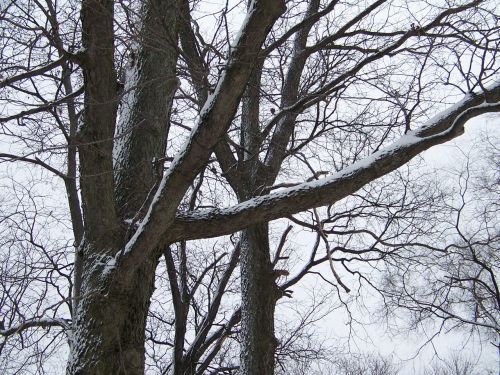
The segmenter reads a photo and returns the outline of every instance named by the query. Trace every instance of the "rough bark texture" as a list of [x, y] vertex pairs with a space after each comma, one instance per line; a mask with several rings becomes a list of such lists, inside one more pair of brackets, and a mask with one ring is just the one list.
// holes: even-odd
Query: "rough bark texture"
[[[241, 370], [244, 375], [258, 374], [274, 375], [275, 353], [278, 343], [274, 330], [274, 312], [279, 295], [272, 263], [270, 259], [269, 236], [268, 224], [258, 224], [242, 231], [241, 238], [242, 249], [241, 264], [242, 311], [241, 334], [242, 339], [241, 352]], [[241, 159], [246, 163], [241, 174], [239, 197], [242, 202], [265, 192], [265, 188], [274, 184], [286, 152], [286, 148], [298, 114], [290, 113], [282, 120], [274, 136], [269, 149], [280, 156], [267, 158], [266, 163], [260, 162], [259, 153], [263, 144], [262, 132], [259, 121], [260, 109], [260, 93], [263, 58], [255, 66], [249, 81], [242, 104], [241, 139], [244, 154]], [[295, 101], [298, 93], [301, 74], [307, 57], [303, 54], [311, 24], [300, 31], [295, 39], [293, 56], [282, 93], [282, 109]], [[312, 0], [305, 17], [309, 17], [318, 10], [319, 0]]]
[[90, 259], [85, 257], [84, 267], [86, 271], [82, 290], [84, 297], [79, 303], [73, 332], [70, 339], [71, 353], [67, 369], [67, 375], [107, 375], [111, 374], [124, 375], [144, 375], [144, 359], [145, 325], [151, 296], [154, 286], [154, 271], [157, 265], [157, 261], [149, 261], [142, 265], [140, 271], [136, 273], [134, 282], [127, 286], [119, 286], [115, 284], [108, 290], [110, 273], [104, 277], [102, 261], [98, 258]]
[[[283, 1], [255, 1], [224, 76], [220, 78], [217, 97], [211, 98], [202, 112], [200, 123], [191, 136], [191, 141], [173, 164], [160, 185], [163, 166], [153, 163], [164, 156], [169, 125], [168, 120], [172, 97], [177, 87], [174, 77], [177, 57], [177, 18], [180, 14], [177, 0], [152, 0], [147, 2], [138, 47], [131, 57], [119, 123], [115, 135], [116, 109], [116, 75], [113, 64], [113, 5], [111, 1], [86, 0], [83, 5], [82, 15], [85, 52], [85, 114], [80, 136], [80, 151], [82, 178], [82, 194], [85, 222], [85, 238], [81, 254], [83, 270], [80, 298], [73, 324], [70, 359], [67, 370], [68, 374], [139, 374], [144, 372], [144, 333], [149, 302], [153, 289], [154, 272], [162, 244], [159, 234], [167, 231], [179, 202], [192, 181], [207, 161], [214, 146], [231, 123], [259, 50], [273, 22], [285, 10]], [[182, 355], [187, 309], [186, 296], [181, 289], [176, 317], [175, 372], [180, 374], [194, 370], [193, 366], [199, 354], [194, 352], [187, 362]], [[127, 246], [128, 232], [122, 223], [130, 217], [145, 221], [147, 231], [139, 231]], [[151, 190], [157, 188], [156, 203], [145, 217], [141, 207], [147, 207]], [[197, 346], [201, 345], [209, 330], [208, 323]], [[214, 320], [219, 301], [209, 317]], [[116, 134], [114, 156], [111, 148]], [[113, 179], [113, 163], [117, 184]], [[176, 272], [169, 275], [173, 281]]]
[[241, 284], [243, 297], [241, 308], [242, 313], [241, 328], [241, 338], [242, 342], [241, 353], [241, 375], [274, 375], [275, 351], [278, 344], [274, 334], [274, 314], [276, 302], [278, 298], [278, 291], [275, 281], [270, 255], [268, 231], [268, 223], [256, 225], [241, 232], [242, 251], [241, 256]]
[[[82, 13], [85, 53], [85, 113], [79, 137], [82, 180], [82, 195], [85, 223], [85, 238], [79, 254], [81, 265], [79, 298], [74, 316], [70, 358], [67, 370], [67, 374], [144, 374], [144, 348], [146, 319], [153, 288], [155, 270], [160, 252], [155, 249], [125, 280], [115, 271], [113, 259], [122, 249], [127, 240], [127, 233], [121, 219], [137, 213], [161, 175], [163, 167], [154, 164], [154, 159], [164, 157], [172, 97], [178, 85], [175, 77], [177, 28], [177, 0], [150, 0], [144, 6], [143, 29], [138, 37], [140, 47], [130, 59], [130, 69], [137, 76], [126, 82], [126, 93], [117, 133], [117, 141], [114, 141], [117, 103], [117, 89], [113, 58], [113, 2], [88, 0], [83, 3]], [[113, 173], [114, 162], [119, 184], [115, 185]], [[111, 156], [115, 143], [115, 161]], [[116, 152], [117, 144], [122, 147]]]
[[116, 74], [114, 65], [113, 2], [109, 0], [87, 0], [82, 3], [82, 36], [85, 55], [83, 70], [85, 93], [83, 120], [78, 137], [80, 160], [80, 182], [86, 239], [94, 243], [99, 243], [102, 248], [107, 248], [116, 246], [117, 217], [114, 196], [114, 183], [112, 169], [112, 152], [116, 115], [117, 101]]
[[116, 137], [115, 148], [116, 194], [122, 217], [133, 218], [141, 207], [152, 188], [162, 178], [166, 143], [170, 126], [169, 120], [173, 97], [179, 82], [176, 76], [176, 66], [178, 55], [177, 44], [179, 0], [149, 0], [144, 6], [143, 29], [138, 37], [138, 42], [129, 59], [129, 66], [125, 84], [124, 99], [121, 105], [120, 117]]
[[[241, 270], [241, 291], [242, 295], [241, 316], [241, 347], [240, 358], [241, 374], [246, 375], [256, 374], [269, 375], [274, 374], [274, 360], [277, 343], [274, 330], [274, 313], [278, 295], [270, 256], [268, 223], [263, 223], [250, 227], [242, 231], [240, 240], [242, 250], [240, 266]], [[241, 142], [244, 152], [241, 158], [245, 163], [245, 167], [241, 170], [239, 183], [235, 186], [241, 202], [260, 194], [263, 186], [267, 186], [269, 179], [269, 175], [263, 172], [257, 173], [261, 163], [259, 159], [259, 150], [262, 145], [261, 132], [259, 121], [262, 60], [254, 68], [242, 101]]]

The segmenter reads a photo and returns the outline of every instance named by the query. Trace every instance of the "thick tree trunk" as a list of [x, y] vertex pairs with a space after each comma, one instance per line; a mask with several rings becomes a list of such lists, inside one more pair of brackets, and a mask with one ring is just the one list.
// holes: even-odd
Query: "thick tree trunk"
[[82, 288], [82, 293], [70, 339], [70, 356], [67, 369], [67, 375], [119, 375], [123, 374], [132, 375], [144, 375], [145, 352], [144, 348], [145, 336], [145, 327], [150, 300], [154, 287], [154, 275], [157, 261], [147, 261], [135, 275], [132, 282], [125, 286], [113, 279], [113, 272], [106, 273], [106, 267], [101, 259], [86, 260], [85, 269], [93, 269], [92, 274], [86, 272]]
[[241, 375], [274, 375], [274, 356], [278, 342], [274, 335], [274, 314], [276, 302], [279, 296], [271, 261], [268, 237], [268, 224], [264, 223], [250, 228], [243, 231], [241, 241], [242, 246], [241, 253], [241, 272], [242, 302], [241, 337], [243, 343], [241, 353]]
[[177, 43], [179, 10], [179, 0], [147, 0], [143, 6], [143, 26], [138, 36], [140, 43], [133, 47], [129, 61], [119, 119], [114, 146], [116, 194], [120, 215], [125, 218], [133, 218], [144, 203], [151, 189], [162, 178], [166, 144], [170, 127], [170, 112], [174, 95], [179, 83], [176, 72], [176, 66], [178, 55]]
[[[85, 237], [88, 242], [82, 254], [83, 270], [80, 297], [73, 324], [68, 374], [142, 374], [144, 370], [144, 331], [157, 258], [153, 249], [163, 240], [164, 233], [171, 223], [178, 205], [193, 180], [206, 163], [220, 135], [232, 120], [256, 56], [273, 22], [286, 8], [283, 0], [253, 2], [243, 31], [231, 53], [230, 62], [217, 87], [217, 91], [201, 117], [199, 126], [191, 133], [191, 140], [181, 158], [175, 159], [169, 174], [155, 198], [155, 203], [134, 239], [133, 244], [115, 266], [114, 261], [125, 241], [125, 219], [142, 220], [149, 203], [149, 192], [162, 177], [165, 148], [169, 125], [168, 116], [177, 83], [175, 76], [178, 0], [147, 0], [137, 51], [133, 51], [118, 125], [115, 130], [117, 104], [116, 77], [113, 62], [113, 2], [109, 0], [84, 0], [82, 7], [82, 38], [86, 56], [84, 68], [85, 86], [85, 109], [80, 133], [81, 187], [85, 226]], [[264, 248], [257, 256], [266, 271], [262, 284], [269, 290], [271, 270], [265, 225], [266, 240]], [[269, 347], [275, 347], [273, 331], [274, 295], [266, 304], [267, 316], [271, 316]], [[261, 288], [250, 281], [249, 293]], [[260, 356], [258, 349], [249, 356], [253, 361]], [[268, 360], [272, 372], [274, 348]], [[260, 319], [251, 317], [248, 327]], [[250, 270], [257, 268], [253, 261]], [[182, 328], [176, 334], [183, 336]]]
[[[80, 146], [83, 203], [85, 218], [85, 237], [88, 242], [83, 248], [81, 284], [78, 305], [74, 318], [67, 374], [144, 374], [144, 347], [146, 318], [154, 285], [154, 276], [158, 257], [154, 253], [142, 261], [136, 271], [124, 272], [124, 267], [113, 268], [114, 259], [126, 241], [122, 219], [131, 218], [140, 219], [143, 214], [140, 210], [153, 186], [161, 178], [169, 125], [169, 114], [177, 83], [176, 77], [178, 0], [147, 0], [141, 8], [142, 27], [131, 53], [128, 75], [117, 128], [115, 133], [117, 99], [116, 76], [113, 65], [113, 2], [108, 0], [85, 0], [82, 15], [84, 26], [84, 38], [90, 60], [85, 70], [87, 104], [81, 136], [90, 146]], [[112, 100], [99, 100], [104, 83]], [[103, 47], [102, 34], [108, 37]]]

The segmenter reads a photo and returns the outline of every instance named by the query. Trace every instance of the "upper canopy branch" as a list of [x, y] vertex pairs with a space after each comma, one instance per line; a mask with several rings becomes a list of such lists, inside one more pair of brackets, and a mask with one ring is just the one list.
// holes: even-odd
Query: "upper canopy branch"
[[65, 329], [69, 329], [71, 323], [63, 319], [55, 318], [33, 318], [25, 321], [17, 325], [4, 329], [0, 329], [0, 336], [8, 337], [9, 336], [20, 333], [26, 329], [35, 328], [40, 328], [59, 327]]

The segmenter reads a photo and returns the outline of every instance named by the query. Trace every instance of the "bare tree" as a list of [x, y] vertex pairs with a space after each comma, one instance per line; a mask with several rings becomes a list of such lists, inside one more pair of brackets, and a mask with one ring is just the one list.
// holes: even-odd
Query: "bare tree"
[[399, 371], [396, 365], [394, 365], [391, 359], [378, 355], [369, 355], [365, 354], [356, 359], [355, 355], [353, 359], [348, 357], [339, 360], [336, 365], [337, 373], [341, 375], [356, 375], [360, 374], [381, 375], [397, 375]]
[[[176, 374], [219, 373], [273, 374], [280, 344], [275, 335], [274, 314], [277, 301], [319, 262], [329, 261], [338, 288], [349, 291], [336, 265], [350, 271], [344, 258], [335, 258], [320, 210], [313, 210], [313, 225], [327, 252], [321, 259], [316, 258], [317, 245], [303, 271], [286, 279], [279, 248], [272, 259], [269, 222], [330, 204], [327, 219], [335, 222], [334, 204], [353, 197], [375, 208], [388, 197], [374, 199], [357, 191], [373, 189], [372, 182], [400, 168], [424, 150], [461, 135], [469, 118], [500, 110], [500, 85], [498, 81], [498, 18], [495, 1], [417, 2], [286, 1], [281, 0], [228, 3], [208, 12], [216, 25], [203, 26], [203, 3], [177, 0], [145, 0], [139, 4], [106, 0], [88, 0], [63, 2], [20, 0], [1, 5], [2, 137], [12, 146], [0, 154], [4, 162], [27, 163], [55, 175], [65, 188], [74, 246], [55, 246], [49, 251], [35, 239], [18, 238], [15, 256], [9, 258], [3, 292], [9, 302], [9, 293], [27, 281], [19, 275], [37, 267], [27, 260], [13, 279], [12, 266], [32, 245], [44, 254], [43, 275], [57, 273], [65, 283], [62, 290], [56, 279], [50, 284], [64, 308], [26, 308], [23, 292], [4, 306], [9, 315], [0, 333], [9, 339], [43, 327], [67, 334], [70, 353], [67, 374], [141, 374], [145, 368], [145, 343], [155, 324], [162, 323], [174, 331], [173, 341], [150, 335], [153, 344], [171, 347], [171, 362], [160, 370]], [[174, 320], [151, 311], [150, 326], [147, 319], [160, 259], [167, 277]], [[241, 232], [225, 252], [203, 250], [200, 263], [189, 265], [190, 242]], [[240, 265], [241, 306], [220, 321], [220, 307], [238, 261]], [[241, 318], [239, 364], [224, 360], [235, 352], [223, 342], [236, 336], [233, 328]], [[387, 232], [362, 231], [375, 239], [373, 251]], [[390, 234], [410, 240], [410, 232], [401, 227]], [[188, 324], [194, 326], [194, 338], [189, 337]], [[403, 198], [402, 211], [411, 213]], [[350, 214], [336, 218], [349, 221]], [[33, 296], [32, 303], [44, 297]]]
[[[388, 268], [386, 276], [385, 300], [387, 309], [402, 309], [410, 312], [409, 317], [410, 327], [417, 328], [428, 323], [437, 323], [435, 333], [454, 327], [477, 334], [485, 341], [497, 347], [500, 330], [499, 319], [500, 299], [498, 284], [499, 262], [498, 254], [499, 240], [498, 203], [498, 158], [497, 137], [487, 136], [481, 140], [481, 144], [476, 145], [474, 155], [464, 154], [464, 168], [458, 167], [451, 179], [453, 185], [445, 187], [451, 190], [455, 186], [456, 192], [448, 197], [442, 212], [447, 214], [437, 223], [438, 237], [429, 236], [428, 240], [434, 241], [433, 250], [414, 248], [410, 250], [418, 255], [418, 259], [410, 260], [404, 265]], [[478, 159], [478, 152], [483, 159]]]
[[439, 375], [470, 375], [489, 374], [493, 375], [495, 373], [494, 370], [489, 371], [481, 367], [477, 362], [472, 360], [468, 358], [464, 355], [459, 353], [454, 353], [448, 358], [443, 359], [439, 360], [434, 360], [432, 364], [426, 368], [424, 370], [426, 374]]

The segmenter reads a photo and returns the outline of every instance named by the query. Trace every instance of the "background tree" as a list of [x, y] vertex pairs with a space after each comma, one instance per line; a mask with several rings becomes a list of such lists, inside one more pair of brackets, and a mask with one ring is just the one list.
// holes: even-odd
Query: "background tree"
[[432, 252], [414, 247], [406, 249], [419, 256], [403, 265], [399, 264], [388, 268], [385, 275], [386, 284], [383, 293], [387, 297], [385, 307], [388, 311], [405, 311], [410, 313], [406, 316], [409, 327], [417, 328], [430, 323], [436, 325], [435, 332], [440, 332], [452, 328], [460, 328], [472, 334], [477, 334], [485, 341], [498, 348], [498, 339], [500, 332], [498, 311], [500, 304], [498, 281], [499, 264], [498, 251], [499, 246], [498, 199], [499, 174], [498, 165], [498, 150], [494, 136], [483, 134], [482, 138], [469, 152], [462, 155], [462, 160], [457, 159], [457, 170], [446, 172], [452, 175], [441, 188], [455, 193], [448, 195], [441, 212], [446, 213], [436, 224], [439, 235], [434, 238], [434, 243]]
[[[414, 212], [420, 203], [416, 194], [407, 195], [406, 176], [399, 171], [385, 179], [403, 182], [399, 200], [387, 195], [374, 181], [399, 168], [424, 150], [462, 135], [465, 122], [478, 115], [500, 110], [500, 86], [497, 79], [498, 19], [494, 1], [426, 3], [323, 1], [257, 1], [229, 4], [213, 11], [216, 26], [203, 25], [203, 3], [174, 0], [149, 0], [136, 4], [98, 0], [58, 2], [8, 1], [2, 8], [2, 133], [10, 148], [0, 155], [2, 160], [39, 166], [64, 183], [72, 235], [58, 233], [57, 240], [38, 232], [31, 218], [40, 216], [17, 206], [3, 217], [23, 217], [20, 233], [7, 255], [3, 291], [7, 318], [1, 335], [9, 339], [20, 333], [21, 340], [35, 328], [53, 327], [52, 332], [65, 332], [69, 346], [68, 374], [144, 373], [146, 341], [172, 348], [168, 363], [162, 370], [180, 374], [231, 371], [238, 367], [241, 374], [272, 374], [281, 343], [276, 339], [274, 316], [277, 301], [316, 265], [328, 261], [341, 294], [352, 289], [342, 281], [345, 271], [359, 275], [336, 250], [370, 261], [397, 260], [397, 251], [415, 239], [423, 220]], [[311, 221], [292, 219], [318, 233], [308, 264], [289, 278], [281, 244], [272, 255], [270, 221], [329, 204], [327, 211], [313, 210]], [[174, 321], [150, 308], [159, 260], [165, 260], [158, 277], [167, 277]], [[43, 301], [39, 294], [30, 294], [22, 276], [39, 267], [25, 256], [32, 247], [42, 256], [41, 277], [51, 302]], [[225, 249], [196, 250], [186, 242], [240, 232]], [[226, 316], [220, 304], [224, 295], [230, 299], [238, 259], [240, 263], [241, 305]], [[235, 350], [223, 345], [240, 319], [240, 362], [234, 365]], [[50, 353], [52, 334], [35, 334], [34, 344], [44, 343], [37, 353]], [[148, 336], [158, 324], [172, 328], [173, 339], [159, 340], [156, 334]], [[359, 232], [374, 240], [366, 250], [350, 238]], [[350, 201], [347, 205], [343, 216], [334, 204]], [[347, 239], [332, 246], [329, 235]], [[190, 252], [202, 254], [197, 264], [189, 258]], [[357, 222], [353, 219], [370, 212], [369, 220]], [[327, 254], [316, 257], [321, 241]], [[375, 222], [378, 232], [367, 229]]]
[[434, 375], [461, 375], [490, 374], [494, 374], [493, 370], [490, 372], [484, 369], [477, 363], [463, 355], [455, 354], [450, 357], [439, 361], [437, 360], [435, 361], [423, 371], [427, 373]]

